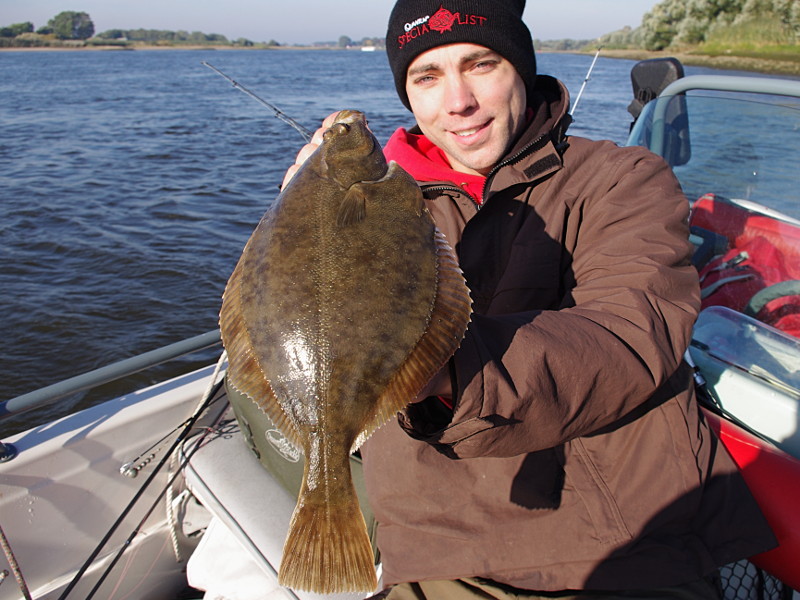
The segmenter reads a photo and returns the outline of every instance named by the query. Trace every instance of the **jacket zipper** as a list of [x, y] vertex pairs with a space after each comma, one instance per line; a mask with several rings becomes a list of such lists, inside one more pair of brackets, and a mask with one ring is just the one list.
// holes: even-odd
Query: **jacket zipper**
[[[524, 147], [516, 154], [498, 163], [490, 172], [487, 176], [483, 191], [483, 197], [486, 198], [486, 191], [491, 178], [503, 167], [514, 164], [539, 147], [545, 145], [546, 140], [552, 137], [557, 137], [559, 141], [554, 140], [557, 150], [561, 153], [561, 148], [566, 138], [566, 131], [572, 122], [572, 115], [566, 114], [557, 122], [549, 132], [541, 135]], [[553, 136], [554, 131], [556, 135]]]
[[[491, 178], [503, 167], [513, 164], [522, 158], [537, 145], [547, 136], [543, 134], [526, 146], [513, 156], [506, 159], [495, 165], [487, 176], [483, 188], [483, 196], [485, 200], [487, 188]], [[475, 198], [465, 190], [455, 185], [450, 186], [446, 185], [435, 185], [425, 188], [426, 191], [439, 192], [451, 191], [465, 196], [472, 201], [478, 211], [482, 209], [482, 204], [477, 202]]]
[[425, 192], [431, 191], [436, 193], [445, 192], [453, 192], [467, 197], [475, 206], [477, 211], [481, 209], [481, 204], [470, 194], [465, 190], [455, 185], [432, 185], [424, 188]]

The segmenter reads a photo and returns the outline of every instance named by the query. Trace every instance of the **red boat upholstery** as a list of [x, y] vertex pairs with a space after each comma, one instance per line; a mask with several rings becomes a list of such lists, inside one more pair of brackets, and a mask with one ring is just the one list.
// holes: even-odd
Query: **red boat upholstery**
[[791, 223], [742, 206], [712, 194], [705, 194], [694, 204], [690, 220], [693, 231], [712, 232], [727, 239], [727, 249], [700, 268], [703, 302], [702, 307], [719, 305], [750, 314], [762, 321], [796, 337], [800, 337], [800, 227]]

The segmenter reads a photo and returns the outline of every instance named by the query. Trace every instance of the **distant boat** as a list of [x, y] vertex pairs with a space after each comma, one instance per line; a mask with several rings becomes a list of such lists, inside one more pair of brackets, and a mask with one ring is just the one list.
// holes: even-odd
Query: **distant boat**
[[374, 46], [362, 46], [361, 49], [362, 52], [374, 52], [376, 49], [376, 47]]

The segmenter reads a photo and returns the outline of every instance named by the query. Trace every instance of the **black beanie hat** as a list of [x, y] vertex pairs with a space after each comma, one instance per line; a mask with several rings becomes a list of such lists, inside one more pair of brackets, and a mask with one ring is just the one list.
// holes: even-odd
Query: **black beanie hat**
[[531, 99], [536, 77], [536, 62], [530, 31], [522, 20], [525, 0], [398, 0], [390, 16], [386, 38], [387, 55], [400, 99], [407, 108], [411, 109], [406, 90], [406, 76], [409, 65], [420, 54], [435, 47], [456, 43], [472, 43], [484, 46], [497, 52], [513, 65], [526, 85], [527, 97]]

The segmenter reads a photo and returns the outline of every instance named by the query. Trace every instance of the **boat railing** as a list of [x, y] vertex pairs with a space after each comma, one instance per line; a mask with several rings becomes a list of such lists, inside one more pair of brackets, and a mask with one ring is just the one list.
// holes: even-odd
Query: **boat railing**
[[221, 342], [220, 331], [217, 329], [96, 369], [16, 397], [0, 403], [0, 422], [15, 415], [46, 406], [71, 395], [115, 381], [188, 354], [212, 347]]

